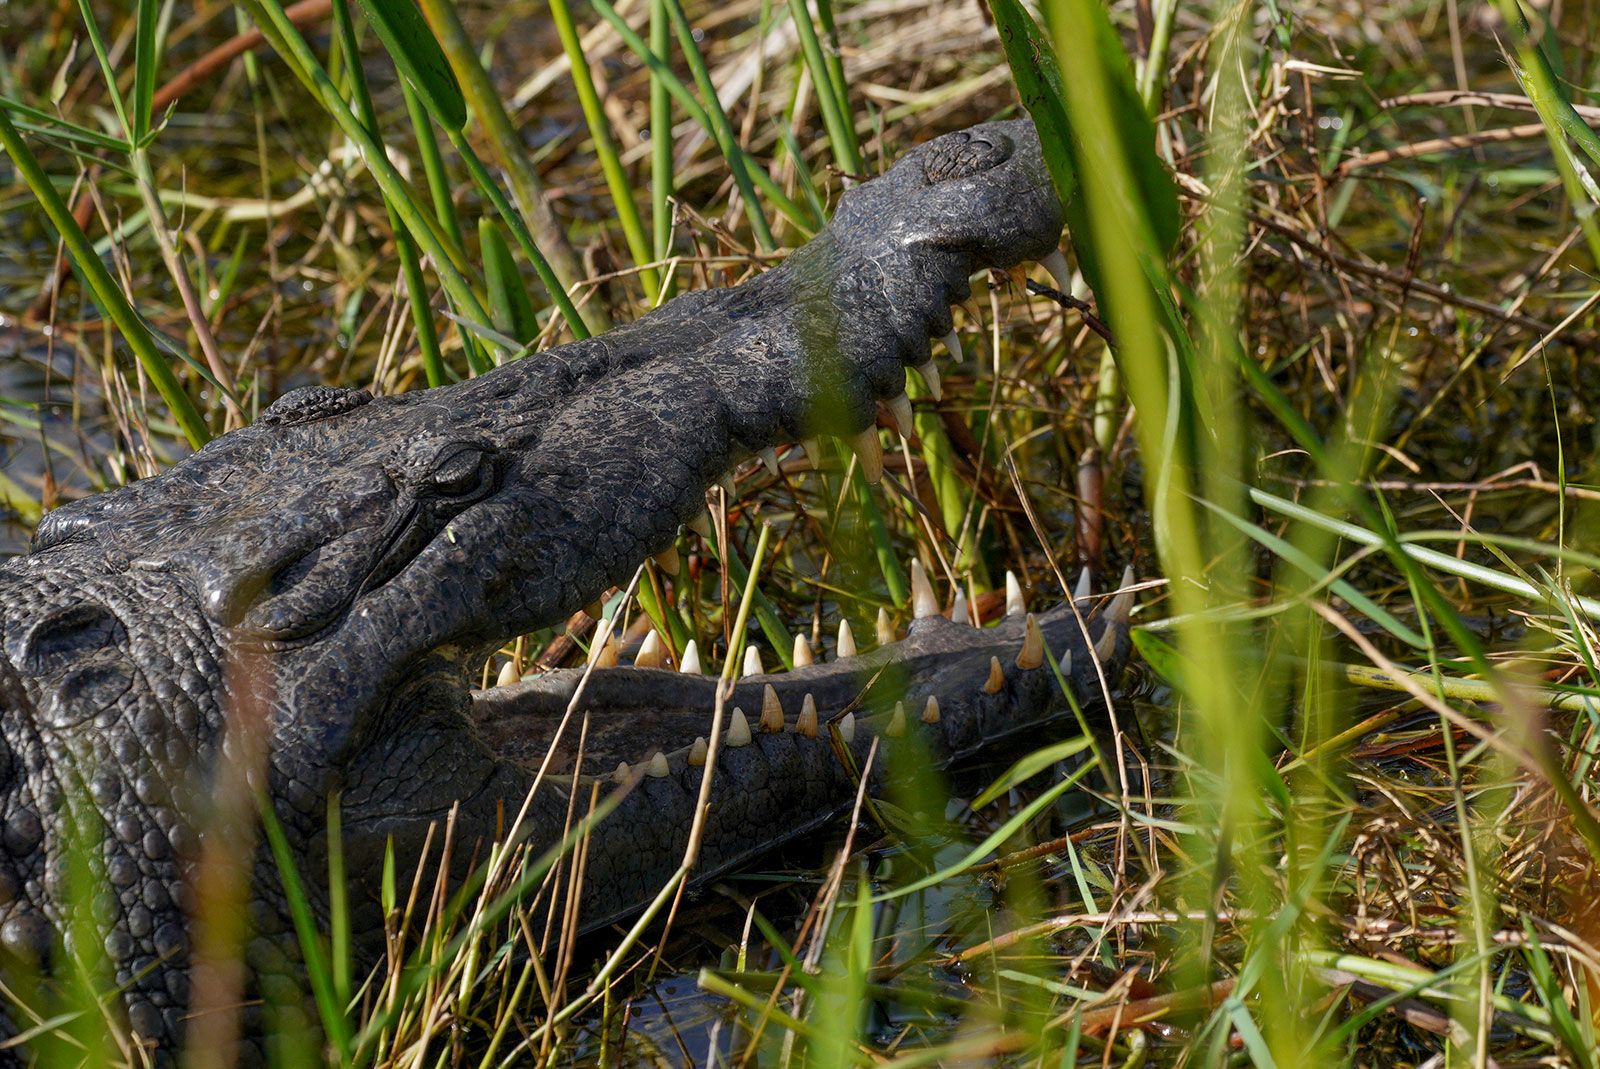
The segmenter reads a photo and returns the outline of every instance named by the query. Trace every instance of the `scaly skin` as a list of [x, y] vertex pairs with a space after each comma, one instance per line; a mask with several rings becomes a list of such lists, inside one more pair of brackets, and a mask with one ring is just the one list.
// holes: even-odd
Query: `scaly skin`
[[[190, 996], [191, 886], [217, 783], [255, 724], [265, 749], [262, 785], [313, 889], [325, 867], [326, 797], [340, 791], [349, 868], [357, 888], [372, 889], [386, 841], [414, 859], [430, 826], [458, 804], [457, 844], [488, 842], [525, 797], [572, 677], [566, 673], [472, 699], [469, 672], [507, 638], [558, 622], [630, 574], [704, 509], [704, 490], [733, 464], [763, 448], [824, 432], [852, 435], [872, 425], [877, 401], [901, 394], [906, 367], [925, 363], [975, 271], [1047, 257], [1059, 238], [1062, 218], [1029, 123], [992, 123], [931, 141], [842, 198], [830, 226], [781, 265], [734, 289], [687, 294], [628, 327], [510, 364], [471, 382], [389, 398], [323, 387], [299, 390], [160, 476], [56, 510], [42, 522], [31, 554], [0, 566], [0, 945], [7, 977], [34, 965], [49, 973], [65, 951], [68, 844], [88, 843], [112, 892], [104, 950], [134, 1032], [169, 1056], [182, 1038]], [[581, 918], [586, 928], [635, 912], [679, 863], [702, 771], [685, 763], [692, 737], [710, 733], [711, 682], [641, 670], [608, 670], [590, 679], [586, 705], [594, 725], [583, 774], [666, 751], [667, 776], [625, 777], [626, 797], [590, 840]], [[751, 716], [754, 741], [722, 750], [698, 878], [708, 878], [833, 815], [855, 792], [829, 742], [792, 729], [807, 690], [825, 720], [859, 695], [870, 660], [772, 677], [787, 715], [785, 732], [761, 733], [750, 681], [733, 698]], [[1048, 671], [1015, 669], [1021, 620], [987, 631], [924, 620], [895, 648], [914, 730], [941, 764], [1005, 733], [1035, 729], [1067, 708]], [[258, 992], [295, 963], [277, 870], [257, 848], [248, 959]], [[1042, 621], [1053, 650], [1074, 653], [1071, 681], [1086, 705], [1101, 694], [1077, 616], [1061, 610]], [[523, 830], [536, 845], [559, 839], [571, 778], [539, 787]], [[880, 722], [865, 717], [887, 688], [870, 693], [852, 744], [861, 761]], [[1011, 667], [1004, 689], [983, 693], [991, 654]], [[941, 700], [939, 724], [917, 721], [927, 693]], [[359, 920], [377, 927], [371, 895], [354, 894]]]

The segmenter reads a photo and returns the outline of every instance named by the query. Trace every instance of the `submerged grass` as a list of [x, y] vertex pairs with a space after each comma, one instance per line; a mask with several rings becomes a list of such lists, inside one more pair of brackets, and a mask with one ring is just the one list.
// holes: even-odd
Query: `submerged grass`
[[[1591, 97], [1599, 88], [1586, 7], [1529, 27], [1516, 4], [1134, 4], [802, 3], [421, 2], [438, 56], [391, 0], [98, 5], [57, 0], [0, 13], [0, 137], [11, 165], [3, 303], [12, 350], [0, 372], [0, 495], [23, 531], [60, 500], [150, 474], [290, 386], [317, 380], [390, 392], [449, 381], [643, 313], [666, 294], [748, 278], [805, 238], [847, 184], [926, 136], [1026, 106], [1040, 124], [1070, 208], [1080, 305], [1032, 295], [1020, 276], [993, 277], [957, 315], [961, 352], [937, 401], [913, 379], [916, 437], [887, 450], [892, 489], [869, 491], [844, 450], [750, 466], [716, 502], [713, 537], [684, 536], [677, 575], [651, 563], [603, 612], [626, 645], [656, 627], [675, 660], [690, 641], [727, 671], [747, 643], [789, 665], [797, 630], [815, 649], [907, 619], [907, 557], [992, 620], [1010, 568], [1039, 603], [1058, 599], [1084, 565], [1105, 593], [1127, 563], [1142, 581], [1140, 661], [1110, 729], [1045, 748], [997, 776], [913, 776], [884, 799], [865, 794], [823, 859], [790, 856], [685, 903], [664, 888], [655, 921], [581, 944], [529, 903], [545, 878], [580, 879], [561, 851], [494, 857], [469, 896], [426, 873], [387, 873], [388, 961], [375, 976], [350, 976], [341, 909], [330, 933], [299, 920], [329, 1058], [348, 1065], [569, 1063], [1190, 1065], [1594, 1064], [1600, 971], [1593, 766], [1600, 724], [1595, 623], [1595, 319]], [[51, 1035], [51, 1064], [141, 1059], [88, 983], [7, 995], [18, 1026]], [[589, 619], [520, 639], [485, 668], [485, 682], [583, 657]], [[239, 76], [206, 60], [247, 33], [255, 17], [270, 43]], [[268, 1048], [285, 1065], [321, 1057], [288, 1032]], [[207, 73], [165, 109], [151, 105], [190, 65]], [[58, 284], [57, 240], [83, 282]], [[1466, 50], [1494, 32], [1507, 51]], [[429, 856], [455, 849], [444, 826]]]

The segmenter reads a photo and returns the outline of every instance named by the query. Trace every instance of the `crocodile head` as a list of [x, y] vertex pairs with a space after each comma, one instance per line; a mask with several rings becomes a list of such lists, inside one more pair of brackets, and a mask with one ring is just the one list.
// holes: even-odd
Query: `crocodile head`
[[[0, 709], [4, 715], [0, 763], [0, 945], [35, 962], [61, 951], [68, 796], [84, 799], [73, 827], [104, 840], [99, 856], [114, 892], [107, 949], [141, 1035], [171, 1037], [181, 1030], [190, 879], [212, 789], [242, 720], [260, 726], [265, 758], [256, 775], [310, 872], [317, 872], [327, 793], [341, 791], [355, 877], [371, 876], [389, 839], [411, 849], [458, 802], [466, 831], [488, 837], [530, 784], [527, 766], [486, 743], [479, 721], [501, 706], [472, 707], [467, 675], [497, 643], [563, 618], [629, 576], [705, 509], [705, 490], [745, 456], [817, 433], [856, 435], [872, 427], [877, 403], [902, 394], [906, 368], [926, 364], [973, 272], [1045, 257], [1055, 249], [1063, 220], [1030, 123], [980, 125], [927, 143], [843, 196], [828, 227], [779, 266], [736, 288], [688, 294], [625, 328], [515, 362], [469, 382], [389, 398], [317, 386], [286, 393], [250, 427], [221, 437], [160, 476], [56, 510], [40, 526], [32, 553], [0, 568]], [[992, 631], [920, 640], [925, 683], [965, 671], [975, 701], [988, 672]], [[707, 871], [794, 832], [793, 818], [727, 804], [728, 843], [708, 842]], [[640, 739], [669, 753], [688, 753], [690, 721], [710, 717], [708, 695], [684, 692]], [[817, 793], [793, 800], [819, 813], [848, 783], [822, 751], [798, 756], [784, 750]], [[643, 852], [620, 839], [591, 851], [590, 882], [606, 885], [606, 858], [671, 872], [668, 842]], [[595, 690], [625, 722], [642, 718], [657, 685], [636, 674]], [[557, 836], [567, 804], [560, 785], [547, 784], [526, 825], [528, 834]], [[694, 796], [656, 784], [642, 792], [663, 823], [683, 823]], [[1062, 704], [1040, 685], [982, 699], [1044, 714]], [[286, 930], [267, 875], [258, 876], [257, 930]], [[603, 920], [638, 905], [638, 893], [609, 891], [587, 915]], [[986, 711], [963, 719], [951, 701], [944, 730], [971, 743]], [[1090, 634], [1061, 616], [1051, 637], [1086, 654]], [[837, 671], [813, 688], [821, 700], [843, 701], [853, 673]], [[624, 745], [589, 756], [638, 760]], [[549, 739], [528, 722], [526, 738]]]

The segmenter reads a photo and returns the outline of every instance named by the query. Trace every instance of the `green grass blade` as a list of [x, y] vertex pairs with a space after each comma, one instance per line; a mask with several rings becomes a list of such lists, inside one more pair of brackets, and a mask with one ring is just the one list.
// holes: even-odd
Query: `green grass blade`
[[863, 169], [854, 127], [849, 117], [846, 86], [836, 84], [833, 73], [823, 55], [806, 0], [789, 0], [791, 15], [797, 31], [806, 65], [816, 89], [816, 96], [835, 159], [842, 170], [851, 175], [862, 175]]
[[483, 260], [491, 317], [496, 329], [516, 341], [519, 346], [526, 346], [537, 337], [539, 326], [536, 314], [511, 251], [492, 219], [482, 216], [478, 224], [480, 249]]
[[[443, 361], [432, 311], [427, 299], [428, 289], [415, 245], [388, 196], [384, 194], [383, 199], [407, 291], [413, 324], [424, 363], [425, 374], [431, 387], [443, 383]], [[358, 118], [376, 140], [380, 134], [376, 113], [370, 96], [347, 0], [333, 0], [333, 10], [338, 36], [345, 53], [349, 77]], [[407, 85], [407, 101], [413, 97]]]
[[[647, 239], [632, 194], [632, 188], [610, 133], [610, 121], [603, 111], [582, 45], [566, 0], [548, 0], [550, 10], [569, 64], [573, 85], [590, 134], [595, 153], [608, 186], [623, 234], [636, 265], [645, 265], [655, 259], [651, 244]], [[660, 291], [660, 278], [654, 267], [641, 267], [639, 274], [645, 288], [647, 302], [653, 304]]]
[[[673, 155], [671, 89], [666, 80], [655, 68], [650, 67], [651, 196], [652, 200], [653, 252], [656, 260], [664, 260], [669, 256], [672, 227], [670, 200], [675, 190]], [[663, 0], [650, 0], [649, 50], [657, 56], [665, 57], [670, 47], [671, 33], [670, 17]]]
[[694, 37], [694, 32], [678, 0], [664, 0], [678, 36], [680, 47], [688, 62], [704, 105], [704, 113], [709, 123], [709, 128], [732, 172], [758, 245], [765, 251], [773, 251], [778, 246], [765, 216], [760, 199], [756, 196], [751, 175], [755, 168], [740, 149], [730, 121], [721, 104], [704, 58]]
[[433, 33], [412, 0], [357, 0], [403, 78], [422, 100], [435, 120], [447, 129], [459, 131], [466, 123], [466, 106], [460, 86]]
[[0, 109], [0, 145], [60, 236], [77, 273], [94, 296], [96, 304], [113, 323], [150, 378], [193, 448], [198, 449], [210, 439], [210, 430], [159, 351], [155, 338], [98, 256], [92, 244], [22, 138], [5, 109]]

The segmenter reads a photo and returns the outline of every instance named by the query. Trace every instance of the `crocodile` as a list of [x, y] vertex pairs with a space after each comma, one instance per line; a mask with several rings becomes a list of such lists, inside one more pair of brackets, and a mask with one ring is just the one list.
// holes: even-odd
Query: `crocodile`
[[[59, 507], [42, 518], [29, 551], [0, 565], [0, 971], [13, 999], [0, 1027], [15, 1036], [38, 1022], [27, 1002], [73, 954], [94, 956], [118, 993], [122, 1024], [161, 1061], [203, 1032], [218, 1000], [196, 980], [205, 864], [235, 847], [247, 904], [242, 999], [280, 1005], [297, 963], [294, 904], [262, 828], [270, 815], [318, 921], [328, 918], [329, 798], [335, 796], [353, 926], [381, 934], [379, 891], [385, 866], [437, 855], [446, 825], [458, 868], [510, 839], [539, 856], [582, 823], [584, 880], [567, 883], [558, 914], [587, 932], [635, 915], [676, 874], [696, 836], [689, 891], [834, 818], [853, 803], [863, 772], [876, 779], [913, 745], [921, 762], [945, 766], [1008, 737], [1035, 738], [1050, 724], [1102, 709], [1126, 649], [1125, 613], [1068, 601], [1036, 616], [1017, 610], [983, 629], [939, 615], [919, 574], [917, 619], [904, 637], [859, 654], [847, 636], [832, 658], [726, 682], [692, 671], [610, 664], [603, 640], [587, 665], [475, 692], [484, 660], [511, 638], [563, 622], [689, 535], [732, 466], [825, 433], [848, 439], [869, 478], [881, 474], [877, 411], [904, 418], [907, 369], [919, 369], [937, 397], [930, 341], [948, 336], [974, 273], [1056, 258], [1064, 218], [1031, 123], [1012, 119], [933, 138], [843, 194], [828, 225], [779, 264], [734, 287], [686, 293], [624, 327], [512, 362], [464, 382], [391, 396], [320, 386], [298, 388], [157, 476]], [[87, 943], [69, 903], [86, 886], [100, 926]], [[229, 783], [252, 801], [247, 830], [227, 822]]]

